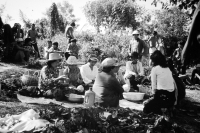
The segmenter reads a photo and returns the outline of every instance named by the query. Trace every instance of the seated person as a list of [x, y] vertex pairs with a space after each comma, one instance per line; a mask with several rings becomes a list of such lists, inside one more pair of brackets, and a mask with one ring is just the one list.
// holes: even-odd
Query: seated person
[[78, 65], [82, 65], [79, 63], [78, 64], [77, 58], [74, 56], [70, 56], [66, 62], [67, 63], [67, 67], [65, 67], [64, 74], [68, 77], [69, 81], [69, 85], [71, 85], [75, 87], [79, 87], [77, 86], [82, 85], [84, 84], [83, 81], [82, 76], [81, 78], [80, 70], [78, 66]]
[[52, 41], [48, 40], [47, 43], [47, 45], [44, 49], [44, 58], [47, 59], [49, 58], [49, 50], [52, 46]]
[[[78, 58], [78, 55], [79, 49], [76, 43], [78, 41], [75, 39], [71, 39], [70, 44], [68, 44], [67, 53], [65, 54], [66, 60], [69, 56], [76, 56], [74, 57]], [[68, 54], [68, 57], [67, 56]]]
[[126, 84], [130, 85], [130, 89], [131, 93], [133, 91], [139, 91], [139, 89], [137, 85], [142, 83], [143, 79], [145, 78], [144, 73], [144, 69], [141, 62], [138, 61], [138, 56], [139, 56], [137, 52], [133, 52], [131, 55], [131, 61], [127, 61], [126, 64], [126, 69], [124, 77]]
[[97, 104], [98, 102], [100, 106], [107, 107], [118, 107], [119, 105], [119, 100], [122, 95], [122, 94], [124, 91], [117, 79], [116, 80], [115, 73], [118, 72], [119, 67], [118, 66], [117, 61], [111, 58], [106, 58], [101, 64], [101, 68], [100, 66], [99, 72], [96, 77], [93, 87], [93, 91], [94, 91], [96, 95], [95, 101]]
[[28, 63], [25, 61], [25, 52], [29, 52], [29, 50], [25, 48], [24, 47], [24, 43], [22, 38], [18, 38], [20, 39], [17, 39], [17, 44], [15, 46], [13, 51], [16, 52], [15, 55], [14, 59], [15, 57], [15, 61], [20, 62], [24, 64]]
[[38, 53], [33, 47], [33, 46], [31, 42], [32, 42], [31, 39], [32, 38], [26, 38], [25, 41], [24, 48], [28, 50], [26, 51], [25, 52], [25, 59], [28, 63], [29, 59], [30, 56], [34, 56], [36, 60], [37, 58], [38, 60]]
[[52, 47], [47, 51], [50, 53], [58, 53], [62, 54], [63, 53], [58, 47], [58, 42], [54, 42], [52, 45]]
[[[67, 81], [68, 81], [68, 79], [66, 75], [63, 75], [59, 76], [59, 71], [58, 67], [60, 66], [60, 62], [62, 58], [61, 57], [59, 53], [50, 53], [49, 58], [47, 61], [47, 65], [42, 68], [40, 73], [38, 87], [43, 93], [44, 96], [48, 98], [53, 98], [55, 97], [54, 93], [57, 88], [59, 88], [59, 82], [64, 80]], [[60, 90], [64, 95], [63, 91], [65, 90]]]
[[170, 108], [174, 106], [176, 99], [175, 94], [175, 90], [174, 81], [172, 73], [168, 67], [165, 56], [159, 51], [157, 50], [151, 55], [150, 59], [152, 60], [153, 67], [151, 73], [151, 81], [152, 91], [153, 97], [144, 102], [144, 107], [143, 112], [146, 113], [153, 113], [162, 114], [161, 109], [162, 108]]
[[84, 65], [81, 66], [80, 70], [83, 81], [85, 84], [85, 85], [89, 87], [89, 86], [92, 87], [95, 79], [98, 72], [98, 70], [97, 66], [94, 65], [96, 64], [98, 60], [95, 55], [90, 55], [88, 59], [88, 63]]
[[191, 79], [193, 83], [193, 84], [197, 84], [200, 85], [200, 64], [197, 64], [196, 68], [192, 71], [192, 74]]

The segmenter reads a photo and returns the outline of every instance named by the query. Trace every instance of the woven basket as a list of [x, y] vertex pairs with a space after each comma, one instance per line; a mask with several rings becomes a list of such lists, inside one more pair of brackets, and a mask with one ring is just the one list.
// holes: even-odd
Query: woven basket
[[21, 76], [21, 80], [24, 85], [29, 86], [38, 86], [39, 72], [40, 71], [37, 71], [32, 74], [31, 75], [29, 71], [27, 71]]

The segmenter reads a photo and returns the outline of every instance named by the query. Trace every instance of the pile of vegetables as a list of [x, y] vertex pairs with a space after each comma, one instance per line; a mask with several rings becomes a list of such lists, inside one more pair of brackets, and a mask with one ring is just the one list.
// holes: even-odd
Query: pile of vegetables
[[52, 106], [51, 108], [40, 110], [40, 115], [41, 119], [45, 119], [52, 123], [52, 124], [47, 127], [42, 131], [39, 132], [46, 133], [74, 133], [76, 132], [91, 133], [144, 133], [185, 133], [185, 131], [175, 123], [171, 121], [167, 116], [160, 116], [152, 114], [146, 115], [139, 111], [128, 109], [130, 108], [103, 108], [99, 107], [87, 108], [64, 108], [60, 107], [55, 108]]

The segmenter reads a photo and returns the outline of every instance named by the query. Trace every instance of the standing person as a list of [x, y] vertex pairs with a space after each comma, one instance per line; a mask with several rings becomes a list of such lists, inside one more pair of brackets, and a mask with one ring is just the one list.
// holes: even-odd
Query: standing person
[[151, 56], [150, 58], [152, 61], [153, 69], [152, 67], [151, 76], [151, 82], [153, 98], [149, 99], [148, 100], [144, 102], [144, 107], [143, 112], [146, 113], [156, 113], [161, 114], [161, 108], [168, 108], [173, 107], [174, 104], [176, 99], [175, 95], [175, 91], [174, 80], [171, 72], [167, 64], [166, 58], [165, 57], [160, 51], [156, 50]]
[[158, 44], [158, 40], [159, 38], [156, 30], [155, 32], [154, 30], [153, 35], [153, 36], [149, 38], [148, 42], [149, 44], [150, 49], [149, 50], [150, 56], [156, 49], [157, 51]]
[[13, 36], [14, 34], [14, 39], [22, 38], [23, 40], [24, 36], [24, 32], [21, 28], [21, 25], [19, 23], [15, 23], [13, 29], [12, 27]]
[[118, 107], [119, 105], [119, 101], [121, 96], [124, 91], [117, 79], [116, 80], [115, 73], [117, 73], [119, 69], [120, 64], [119, 66], [117, 63], [117, 61], [111, 58], [107, 58], [102, 61], [101, 66], [99, 72], [96, 77], [93, 87], [93, 91], [95, 92], [96, 96], [95, 102], [99, 103], [100, 106], [107, 107]]
[[157, 48], [165, 57], [166, 54], [163, 40], [162, 38], [159, 38], [158, 43], [158, 48]]
[[27, 38], [29, 38], [30, 36], [31, 40], [35, 43], [33, 43], [33, 48], [34, 46], [35, 51], [37, 51], [39, 59], [40, 57], [40, 55], [39, 50], [37, 44], [36, 38], [38, 37], [38, 33], [36, 29], [35, 28], [35, 24], [32, 24], [32, 26], [30, 30], [28, 31]]
[[47, 45], [44, 49], [44, 58], [47, 59], [49, 58], [49, 50], [52, 46], [52, 41], [48, 40], [47, 43]]
[[72, 38], [73, 40], [74, 38], [74, 33], [75, 23], [73, 22], [69, 25], [71, 26], [67, 26], [65, 30], [65, 34], [67, 39], [68, 39], [68, 43], [70, 43]]
[[181, 73], [181, 69], [182, 65], [181, 60], [181, 55], [183, 48], [182, 44], [180, 43], [183, 43], [179, 41], [178, 44], [178, 48], [174, 51], [173, 55], [173, 59], [175, 66], [177, 69], [178, 73]]
[[130, 56], [133, 52], [137, 52], [139, 55], [139, 59], [141, 59], [141, 58], [145, 51], [146, 53], [146, 50], [144, 50], [145, 44], [145, 42], [139, 38], [139, 32], [136, 30], [132, 33], [133, 37], [133, 38], [130, 42], [129, 48], [129, 52]]
[[[69, 56], [75, 56], [78, 60], [78, 55], [79, 49], [76, 43], [78, 41], [75, 39], [71, 39], [70, 45], [69, 43], [68, 46], [67, 51]], [[67, 56], [66, 59], [68, 58]], [[65, 55], [66, 55], [66, 54], [65, 53]]]

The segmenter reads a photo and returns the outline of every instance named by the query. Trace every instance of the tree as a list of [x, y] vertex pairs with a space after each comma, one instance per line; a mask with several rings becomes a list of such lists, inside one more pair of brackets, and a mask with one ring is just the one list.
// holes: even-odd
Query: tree
[[119, 29], [127, 27], [132, 27], [134, 30], [138, 24], [135, 19], [135, 14], [137, 13], [134, 4], [134, 2], [130, 0], [96, 0], [98, 1], [94, 1], [86, 3], [84, 10], [85, 15], [91, 25], [92, 25], [99, 31], [100, 26], [102, 26], [108, 29], [112, 29], [111, 30], [115, 29]]
[[[179, 7], [179, 9], [183, 10], [191, 17], [192, 17], [194, 13], [196, 8], [199, 1], [200, 0], [167, 0], [169, 1], [163, 0], [153, 0], [152, 5], [156, 5], [155, 6], [159, 3], [163, 4], [162, 5], [162, 8], [167, 9], [170, 7], [168, 6], [175, 6]], [[147, 0], [142, 0], [145, 1]]]
[[24, 23], [26, 29], [27, 28], [31, 28], [31, 23], [30, 19], [28, 19], [26, 15], [20, 10], [19, 11], [19, 15], [22, 22]]
[[5, 5], [2, 4], [0, 7], [0, 15], [1, 17], [5, 9]]

